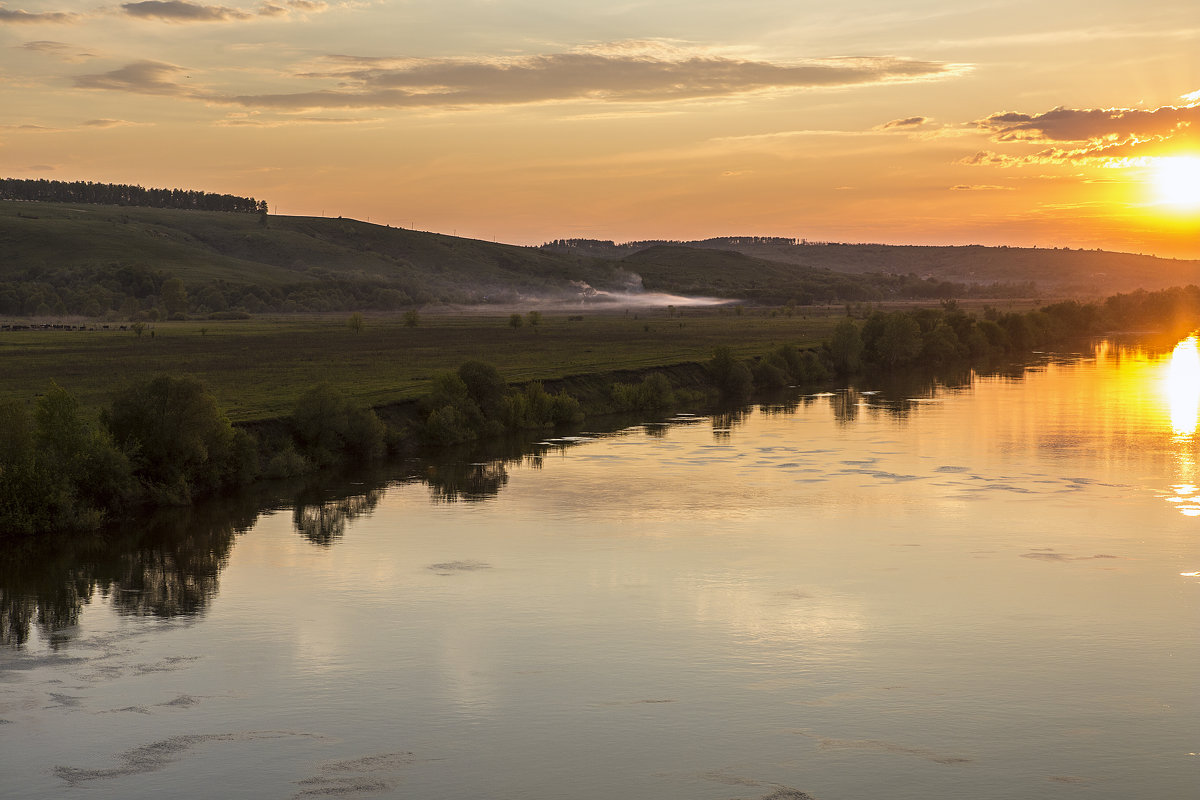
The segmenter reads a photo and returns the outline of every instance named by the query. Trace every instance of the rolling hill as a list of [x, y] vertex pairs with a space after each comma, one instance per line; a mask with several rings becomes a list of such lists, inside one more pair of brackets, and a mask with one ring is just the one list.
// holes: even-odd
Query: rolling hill
[[854, 275], [877, 274], [906, 275], [977, 286], [1032, 283], [1040, 293], [1096, 297], [1143, 288], [1148, 290], [1200, 283], [1200, 261], [1167, 259], [1147, 255], [1091, 250], [969, 246], [907, 246], [868, 244], [815, 243], [774, 237], [724, 237], [688, 242], [643, 241], [619, 244], [600, 240], [559, 240], [542, 246], [548, 252], [620, 259], [663, 246], [736, 252], [763, 261]]
[[335, 218], [286, 217], [263, 214], [0, 200], [0, 315], [81, 315], [125, 318], [292, 311], [393, 310], [433, 304], [526, 304], [546, 301], [621, 300], [631, 292], [655, 292], [779, 304], [925, 298], [1043, 296], [1097, 297], [1115, 292], [1200, 282], [1200, 263], [1105, 252], [973, 247], [911, 247], [798, 243], [793, 240], [733, 237], [689, 243], [640, 242], [622, 245], [594, 240], [563, 240], [539, 248], [508, 245]]

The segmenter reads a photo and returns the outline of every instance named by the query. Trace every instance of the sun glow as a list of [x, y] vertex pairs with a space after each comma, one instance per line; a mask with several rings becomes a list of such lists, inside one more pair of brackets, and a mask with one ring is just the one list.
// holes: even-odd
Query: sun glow
[[1183, 210], [1200, 210], [1200, 157], [1190, 156], [1175, 156], [1156, 159], [1153, 176], [1154, 191], [1159, 203]]

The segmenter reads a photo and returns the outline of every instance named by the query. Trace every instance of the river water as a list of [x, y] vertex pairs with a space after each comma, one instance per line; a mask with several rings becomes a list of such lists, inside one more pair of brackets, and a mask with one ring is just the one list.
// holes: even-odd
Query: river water
[[1085, 354], [1041, 357], [1027, 367], [926, 386], [865, 385], [717, 415], [676, 416], [611, 432], [536, 443], [523, 454], [404, 465], [346, 484], [163, 516], [106, 543], [86, 542], [9, 562], [0, 575], [0, 796], [16, 798], [305, 797], [748, 799], [870, 799], [1193, 798], [1200, 783], [1200, 499], [1196, 431], [1200, 362], [1194, 353], [1156, 355], [1104, 343]]

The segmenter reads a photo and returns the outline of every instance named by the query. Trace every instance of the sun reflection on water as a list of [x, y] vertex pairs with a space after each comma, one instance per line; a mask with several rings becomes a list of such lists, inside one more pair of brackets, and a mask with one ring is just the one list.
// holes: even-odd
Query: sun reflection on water
[[1174, 442], [1179, 484], [1172, 487], [1174, 495], [1167, 498], [1183, 515], [1191, 517], [1200, 516], [1200, 486], [1196, 485], [1195, 437], [1200, 416], [1200, 352], [1197, 336], [1193, 334], [1177, 344], [1170, 358], [1162, 385], [1168, 403]]
[[1198, 417], [1200, 413], [1200, 352], [1198, 348], [1196, 335], [1192, 335], [1178, 343], [1173, 351], [1164, 384], [1169, 404], [1172, 427], [1177, 437], [1191, 437], [1196, 433]]

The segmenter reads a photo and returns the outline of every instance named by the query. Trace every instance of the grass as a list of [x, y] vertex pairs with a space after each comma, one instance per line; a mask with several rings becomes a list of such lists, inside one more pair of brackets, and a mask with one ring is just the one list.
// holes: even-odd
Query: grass
[[400, 316], [367, 316], [362, 331], [355, 334], [346, 324], [349, 315], [260, 318], [243, 321], [159, 322], [140, 336], [116, 329], [85, 331], [0, 331], [0, 400], [30, 401], [55, 381], [93, 411], [105, 405], [116, 390], [161, 372], [195, 375], [207, 384], [231, 418], [238, 422], [289, 415], [298, 397], [316, 383], [329, 380], [357, 401], [375, 406], [424, 395], [434, 375], [473, 358], [493, 364], [509, 382], [553, 379], [572, 375], [651, 367], [706, 360], [717, 345], [727, 345], [740, 356], [758, 355], [783, 342], [805, 347], [818, 345], [846, 311], [836, 306], [787, 315], [749, 308], [742, 316], [731, 310], [685, 309], [681, 317], [660, 309], [597, 313], [584, 309], [582, 321], [568, 318], [580, 312], [544, 312], [539, 327], [509, 328], [509, 313], [423, 313], [419, 327], [406, 327]]

